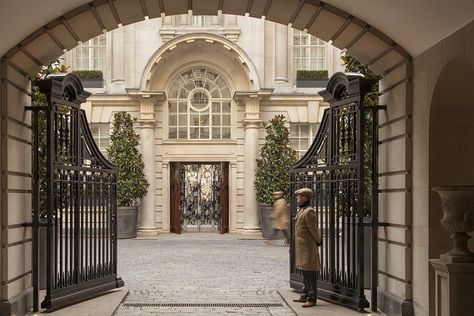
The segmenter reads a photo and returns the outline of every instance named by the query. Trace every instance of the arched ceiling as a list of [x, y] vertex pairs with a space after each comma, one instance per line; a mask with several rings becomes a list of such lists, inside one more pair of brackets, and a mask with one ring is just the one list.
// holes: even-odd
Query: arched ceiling
[[[415, 56], [427, 49], [472, 20], [474, 9], [474, 1], [470, 0], [396, 0], [359, 0], [355, 1], [339, 0], [140, 0], [97, 0], [93, 2], [89, 0], [14, 0], [0, 0], [0, 56], [8, 52], [8, 59], [16, 59], [13, 63], [29, 73], [35, 69], [22, 63], [48, 63], [61, 54], [63, 49], [75, 48], [77, 42], [99, 35], [102, 29], [109, 30], [116, 28], [118, 23], [125, 25], [141, 20], [146, 16], [152, 18], [159, 17], [163, 11], [168, 15], [185, 13], [191, 8], [195, 14], [215, 14], [219, 9], [228, 14], [248, 14], [258, 18], [265, 16], [269, 20], [285, 24], [291, 23], [296, 29], [308, 29], [309, 33], [326, 40], [333, 40], [334, 45], [340, 48], [347, 48], [349, 52], [361, 61], [370, 65], [377, 72], [382, 73], [411, 56]], [[13, 49], [17, 43], [22, 44]]]

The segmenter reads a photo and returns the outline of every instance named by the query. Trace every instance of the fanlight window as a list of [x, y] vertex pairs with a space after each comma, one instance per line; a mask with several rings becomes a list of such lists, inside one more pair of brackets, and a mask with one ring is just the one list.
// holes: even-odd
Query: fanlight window
[[192, 69], [186, 70], [176, 77], [172, 84], [168, 95], [169, 105], [169, 139], [231, 139], [231, 93], [227, 82], [216, 72], [208, 68], [202, 67], [198, 67]]

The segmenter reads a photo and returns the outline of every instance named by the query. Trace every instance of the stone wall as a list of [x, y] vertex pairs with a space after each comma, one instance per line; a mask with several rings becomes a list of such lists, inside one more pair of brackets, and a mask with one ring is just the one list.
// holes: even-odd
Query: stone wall
[[[430, 270], [428, 259], [439, 258], [439, 254], [448, 250], [450, 242], [439, 224], [442, 214], [440, 208], [440, 200], [436, 193], [429, 190], [435, 185], [446, 185], [473, 184], [472, 155], [461, 150], [463, 144], [470, 142], [474, 124], [472, 120], [465, 120], [472, 110], [472, 82], [467, 85], [460, 83], [466, 76], [456, 76], [447, 82], [440, 79], [449, 73], [443, 72], [454, 62], [462, 63], [465, 72], [472, 72], [474, 68], [474, 22], [472, 22], [416, 57], [414, 61], [413, 129], [413, 239], [413, 258], [415, 311], [417, 315], [434, 315], [434, 273]], [[471, 130], [460, 134], [459, 131], [462, 126]], [[451, 89], [451, 95], [439, 93], [443, 90]], [[471, 109], [466, 112], [467, 107], [464, 103], [469, 100]], [[459, 115], [460, 101], [465, 113]], [[465, 158], [469, 159], [468, 168], [459, 168], [466, 165]], [[461, 174], [454, 169], [461, 169]]]

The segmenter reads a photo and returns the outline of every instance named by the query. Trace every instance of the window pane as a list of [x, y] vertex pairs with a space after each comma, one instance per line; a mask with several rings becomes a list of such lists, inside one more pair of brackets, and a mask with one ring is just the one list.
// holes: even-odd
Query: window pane
[[182, 126], [187, 126], [187, 114], [180, 114], [179, 117], [179, 124], [177, 125]]
[[230, 126], [230, 115], [224, 115], [223, 113], [222, 118], [222, 125], [225, 126]]
[[212, 125], [215, 126], [220, 126], [221, 124], [220, 115], [213, 115]]
[[222, 112], [225, 113], [230, 113], [230, 102], [224, 102], [222, 105]]
[[108, 138], [109, 136], [109, 128], [108, 123], [104, 123], [106, 124], [101, 124], [100, 133], [101, 138]]
[[175, 114], [170, 114], [169, 117], [169, 125], [172, 126], [176, 126], [177, 124], [177, 115]]
[[169, 112], [172, 113], [176, 113], [177, 111], [177, 103], [175, 102], [169, 102]]
[[292, 139], [294, 138], [290, 139], [290, 147], [292, 147], [294, 149], [299, 149], [299, 143], [298, 139]]
[[187, 137], [187, 127], [180, 127], [178, 130], [179, 139], [186, 139]]
[[301, 138], [300, 141], [300, 149], [302, 149], [307, 150], [309, 147], [309, 143], [307, 138]]
[[172, 139], [176, 139], [177, 137], [177, 128], [170, 128], [169, 131], [169, 138]]
[[207, 128], [200, 128], [200, 138], [208, 139], [209, 137], [209, 128], [205, 127]]
[[187, 106], [186, 102], [180, 102], [179, 105], [179, 113], [187, 113]]
[[224, 98], [230, 98], [230, 92], [228, 88], [226, 87], [222, 89], [221, 92], [221, 97]]
[[190, 130], [190, 139], [198, 139], [199, 137], [199, 128], [197, 127], [191, 127]]
[[211, 96], [214, 98], [219, 98], [221, 97], [220, 90], [217, 88], [213, 90], [211, 90]]
[[225, 139], [230, 139], [230, 128], [224, 127], [222, 129], [222, 138]]
[[298, 127], [298, 125], [292, 124], [290, 126], [290, 137], [293, 137], [298, 136], [299, 132]]
[[190, 126], [199, 126], [199, 114], [197, 113], [194, 113], [190, 114]]
[[204, 113], [200, 113], [200, 126], [209, 126], [209, 116], [208, 112], [202, 112]]
[[309, 135], [309, 126], [307, 125], [301, 125], [300, 128], [300, 137], [308, 137]]
[[215, 113], [220, 113], [220, 103], [218, 102], [213, 102], [212, 107], [212, 112]]
[[213, 128], [212, 131], [212, 138], [215, 139], [219, 139], [221, 137], [220, 132], [220, 128]]

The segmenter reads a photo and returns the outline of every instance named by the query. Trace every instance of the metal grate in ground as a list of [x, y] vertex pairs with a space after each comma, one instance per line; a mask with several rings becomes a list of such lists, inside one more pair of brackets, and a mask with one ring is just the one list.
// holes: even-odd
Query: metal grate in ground
[[260, 308], [279, 307], [283, 307], [282, 303], [169, 303], [133, 302], [128, 303], [123, 303], [122, 306], [127, 308], [152, 307], [192, 307], [215, 308], [221, 307], [226, 308]]

